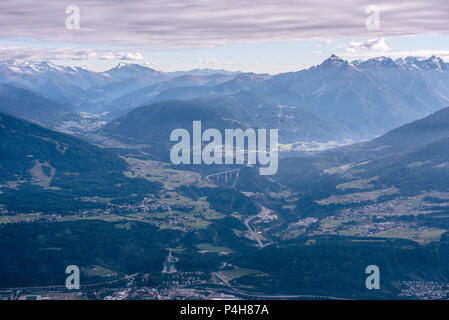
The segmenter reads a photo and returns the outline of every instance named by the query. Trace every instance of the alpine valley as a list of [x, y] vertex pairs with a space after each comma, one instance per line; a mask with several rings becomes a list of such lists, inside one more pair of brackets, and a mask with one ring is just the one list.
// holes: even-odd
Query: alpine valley
[[[95, 72], [79, 67], [60, 66], [48, 61], [0, 60], [0, 278], [0, 297], [7, 298], [174, 299], [254, 298], [259, 299], [449, 299], [449, 64], [438, 57], [396, 59], [381, 57], [365, 60], [347, 61], [333, 55], [320, 64], [303, 70], [272, 75], [208, 69], [171, 72], [158, 71], [139, 64], [120, 63], [109, 71]], [[243, 164], [212, 165], [174, 164], [170, 163], [171, 132], [179, 127], [191, 131], [193, 121], [201, 121], [204, 129], [279, 129], [279, 169], [275, 175], [259, 176], [259, 166]], [[82, 283], [80, 290], [68, 291], [65, 286], [67, 265], [80, 266]], [[379, 266], [382, 275], [380, 290], [366, 290], [366, 268], [369, 264]]]

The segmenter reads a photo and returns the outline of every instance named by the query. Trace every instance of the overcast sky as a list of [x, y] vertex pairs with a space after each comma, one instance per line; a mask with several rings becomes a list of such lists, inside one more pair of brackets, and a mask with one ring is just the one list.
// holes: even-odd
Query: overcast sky
[[[58, 0], [1, 0], [0, 5], [0, 58], [48, 59], [67, 64], [83, 65], [95, 69], [104, 69], [123, 59], [149, 65], [157, 69], [170, 70], [203, 67], [275, 73], [295, 70], [317, 63], [333, 52], [349, 59], [383, 55], [395, 57], [414, 54], [423, 56], [437, 54], [447, 59], [449, 55], [449, 0], [377, 1], [353, 0], [338, 1], [236, 0], [219, 1], [213, 0], [153, 0], [149, 1], [123, 0], [70, 1]], [[67, 28], [66, 21], [72, 27], [76, 20], [72, 19], [76, 13], [70, 5], [75, 5], [79, 10], [79, 29]]]

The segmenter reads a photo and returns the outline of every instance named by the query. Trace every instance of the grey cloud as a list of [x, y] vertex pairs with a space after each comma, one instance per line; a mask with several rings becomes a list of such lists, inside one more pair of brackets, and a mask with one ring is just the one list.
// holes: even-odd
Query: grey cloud
[[[209, 47], [231, 43], [315, 39], [334, 39], [348, 37], [382, 38], [396, 36], [424, 34], [448, 34], [449, 4], [448, 0], [411, 0], [406, 3], [364, 0], [335, 1], [331, 0], [321, 1], [261, 0], [257, 1], [243, 0], [220, 1], [216, 0], [160, 0], [144, 1], [100, 0], [94, 1], [80, 0], [72, 2], [81, 9], [80, 30], [69, 30], [65, 28], [65, 9], [69, 2], [58, 0], [37, 1], [31, 0], [2, 0], [0, 4], [0, 37], [31, 37], [43, 40], [64, 42], [163, 47]], [[366, 15], [365, 10], [368, 5], [377, 5], [380, 9], [380, 30], [368, 30], [365, 26]]]
[[390, 49], [386, 43], [384, 38], [380, 38], [376, 39], [372, 39], [364, 41], [358, 42], [355, 41], [351, 42], [347, 49], [347, 52], [351, 53], [355, 53], [361, 51], [359, 50], [364, 49], [372, 51], [383, 52], [390, 50]]

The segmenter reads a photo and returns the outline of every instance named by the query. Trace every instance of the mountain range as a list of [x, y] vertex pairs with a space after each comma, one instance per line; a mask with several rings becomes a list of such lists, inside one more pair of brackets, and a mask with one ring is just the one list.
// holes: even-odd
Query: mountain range
[[282, 106], [248, 91], [243, 91], [233, 95], [217, 96], [209, 96], [188, 100], [172, 100], [156, 102], [133, 110], [95, 131], [90, 132], [87, 137], [91, 141], [98, 144], [128, 149], [130, 145], [134, 150], [140, 150], [153, 155], [158, 154], [157, 159], [169, 160], [170, 148], [174, 143], [170, 141], [170, 133], [177, 128], [184, 128], [192, 133], [192, 127], [193, 121], [202, 121], [203, 129], [216, 128], [224, 134], [225, 129], [234, 129], [263, 128], [279, 130], [279, 142], [287, 147], [298, 141], [316, 141], [324, 143], [331, 140], [343, 140], [352, 133], [349, 127], [331, 119], [323, 119], [313, 114], [302, 111], [297, 108]]
[[290, 187], [302, 193], [307, 197], [322, 198], [352, 194], [356, 192], [367, 192], [383, 190], [396, 190], [397, 195], [404, 196], [414, 196], [427, 193], [446, 192], [449, 188], [449, 183], [447, 178], [449, 174], [449, 108], [445, 108], [422, 119], [406, 124], [370, 141], [328, 150], [317, 154], [288, 158], [281, 160], [277, 180]]
[[[333, 55], [320, 64], [304, 70], [274, 75], [234, 72], [219, 70], [201, 69], [179, 72], [161, 72], [142, 65], [121, 63], [109, 70], [102, 72], [89, 71], [82, 68], [58, 66], [50, 62], [37, 62], [6, 60], [0, 62], [0, 83], [16, 86], [29, 90], [76, 113], [102, 114], [102, 121], [109, 121], [122, 116], [138, 107], [171, 100], [189, 100], [198, 99], [215, 103], [221, 99], [210, 98], [233, 96], [249, 91], [266, 105], [277, 105], [284, 110], [293, 110], [303, 118], [319, 119], [323, 124], [320, 128], [329, 129], [330, 133], [324, 138], [330, 141], [354, 141], [373, 138], [399, 126], [430, 114], [449, 104], [449, 64], [434, 56], [427, 59], [412, 57], [394, 60], [384, 57], [349, 62]], [[292, 142], [313, 141], [323, 141], [322, 129], [316, 135], [312, 133], [303, 137], [296, 135], [298, 140]], [[292, 121], [296, 131], [308, 131], [303, 122]], [[27, 116], [19, 112], [11, 114], [35, 121], [32, 115]], [[232, 104], [226, 107], [232, 109], [233, 99], [224, 98]], [[316, 126], [311, 119], [311, 127]], [[57, 127], [54, 122], [50, 127]]]

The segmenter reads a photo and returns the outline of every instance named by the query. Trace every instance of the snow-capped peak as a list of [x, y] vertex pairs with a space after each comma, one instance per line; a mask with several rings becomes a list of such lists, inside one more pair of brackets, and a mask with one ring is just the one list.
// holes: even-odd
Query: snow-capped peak
[[336, 67], [344, 65], [348, 65], [348, 62], [339, 57], [334, 54], [332, 54], [329, 58], [325, 60], [321, 63], [320, 67]]
[[147, 67], [139, 64], [131, 63], [120, 62], [117, 64], [118, 65], [109, 71], [116, 70], [126, 70], [130, 71], [134, 70], [139, 71], [148, 70], [146, 71], [153, 70], [153, 69]]
[[0, 68], [16, 73], [40, 73], [52, 71], [74, 71], [73, 68], [56, 65], [49, 61], [32, 61], [16, 59], [9, 59], [0, 61]]
[[385, 68], [386, 66], [387, 68], [399, 66], [401, 64], [395, 64], [397, 63], [390, 58], [384, 56], [380, 56], [378, 57], [371, 58], [365, 61], [361, 60], [353, 61], [353, 65], [354, 64], [361, 67], [373, 67], [377, 68], [381, 67]]
[[449, 64], [445, 62], [439, 57], [437, 57], [433, 55], [429, 58], [417, 57], [408, 57], [405, 59], [406, 65], [407, 66], [411, 68], [414, 68], [422, 70], [438, 70], [440, 71], [449, 69]]
[[128, 63], [123, 62], [119, 62], [115, 67], [102, 73], [117, 79], [121, 79], [121, 80], [140, 77], [157, 76], [162, 76], [162, 72], [160, 72], [140, 64]]

